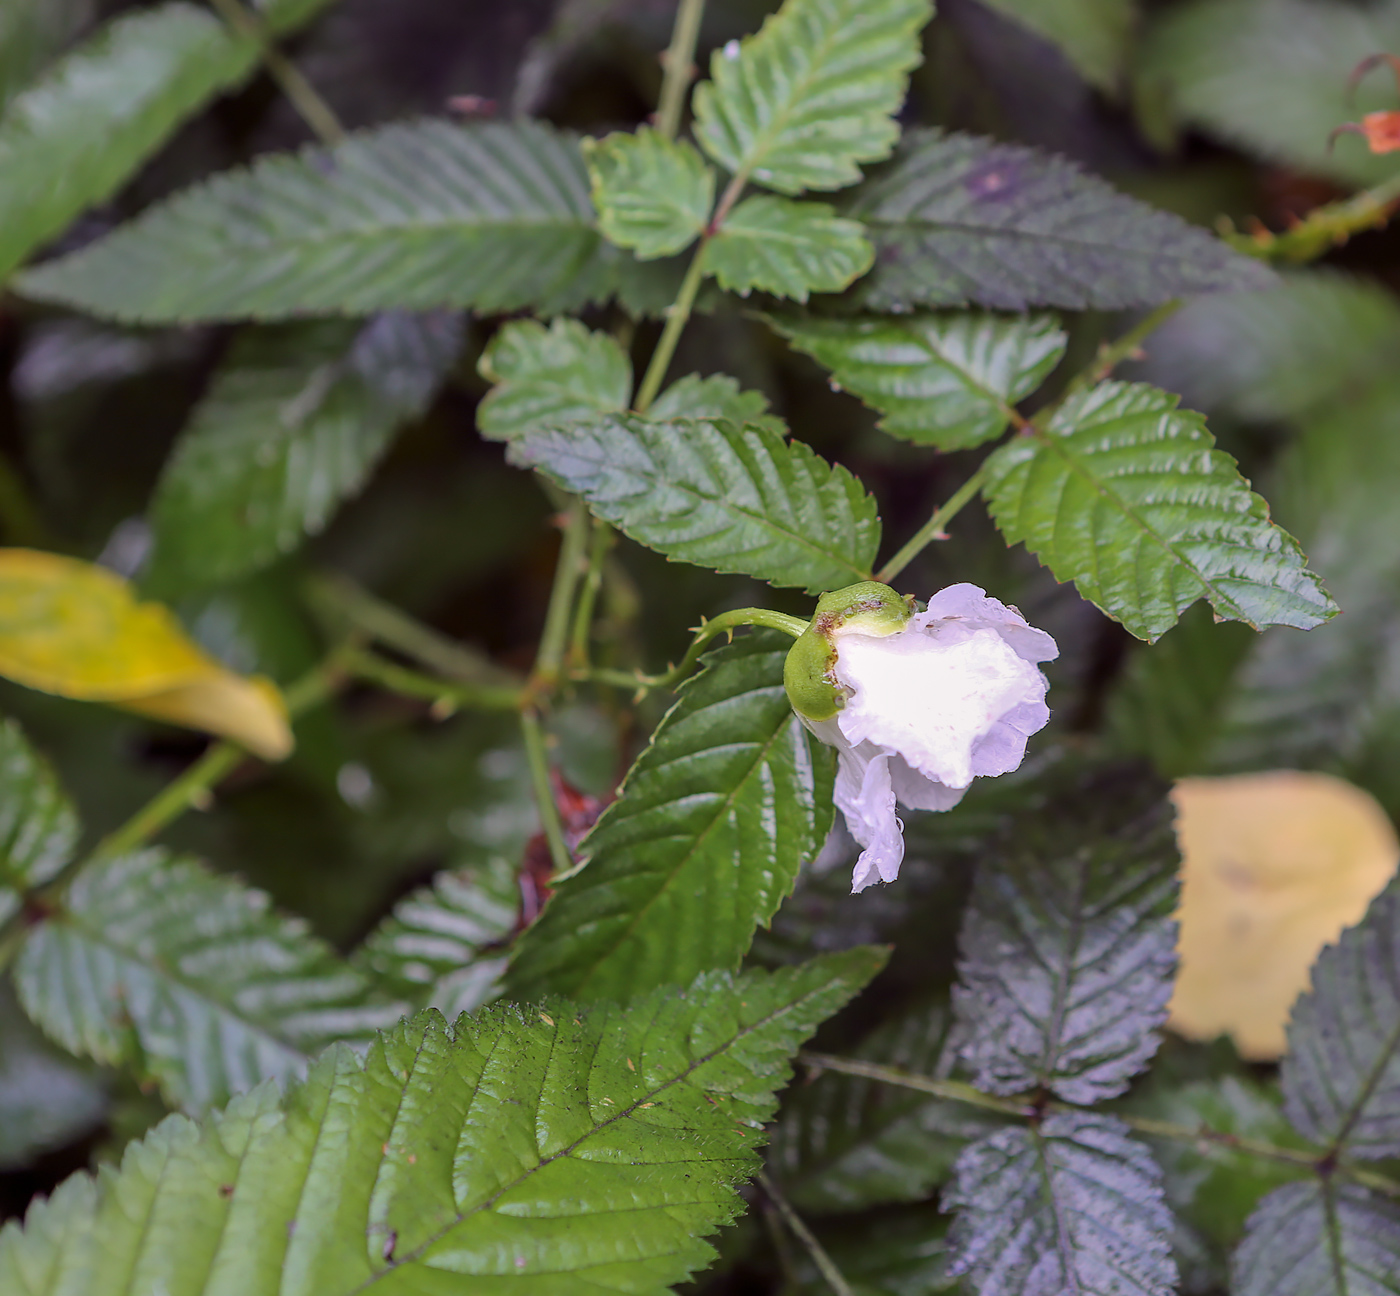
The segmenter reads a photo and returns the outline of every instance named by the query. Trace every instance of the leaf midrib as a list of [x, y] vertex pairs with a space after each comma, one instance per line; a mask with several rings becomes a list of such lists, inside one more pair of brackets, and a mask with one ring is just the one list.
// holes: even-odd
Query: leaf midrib
[[1157, 259], [1168, 254], [1175, 260], [1182, 261], [1190, 259], [1183, 253], [1163, 253], [1151, 247], [1130, 245], [1106, 240], [1094, 241], [1057, 233], [1045, 233], [989, 224], [973, 224], [949, 220], [915, 219], [898, 219], [890, 217], [871, 216], [857, 209], [850, 213], [861, 221], [867, 229], [894, 232], [911, 231], [923, 233], [956, 232], [984, 237], [989, 235], [1039, 244], [1050, 244], [1079, 249], [1108, 249], [1147, 258]]

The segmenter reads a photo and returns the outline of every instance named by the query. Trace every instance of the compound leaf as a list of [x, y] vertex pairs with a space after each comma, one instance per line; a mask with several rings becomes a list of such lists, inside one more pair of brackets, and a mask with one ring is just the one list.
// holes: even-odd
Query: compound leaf
[[823, 750], [815, 761], [808, 737], [793, 714], [782, 683], [782, 665], [790, 641], [775, 634], [753, 634], [707, 655], [705, 670], [690, 681], [629, 773], [619, 796], [580, 848], [588, 865], [558, 885], [542, 916], [519, 942], [507, 986], [519, 998], [559, 992], [576, 998], [627, 1001], [657, 983], [684, 983], [705, 968], [735, 968], [749, 947], [757, 924], [766, 924], [793, 886], [799, 868], [815, 856], [830, 826], [832, 770]]
[[876, 251], [875, 270], [855, 289], [855, 304], [878, 313], [925, 306], [976, 304], [1015, 311], [1033, 306], [1114, 309], [1157, 305], [1174, 297], [1227, 289], [1268, 287], [1276, 280], [1270, 271], [1202, 230], [1118, 192], [1061, 157], [981, 138], [917, 130], [907, 133], [894, 160], [853, 194], [843, 210], [863, 223]]
[[392, 309], [472, 308], [487, 313], [529, 307], [553, 313], [609, 296], [616, 270], [596, 232], [585, 170], [575, 138], [529, 121], [458, 126], [439, 120], [424, 120], [356, 134], [337, 147], [264, 157], [248, 169], [228, 171], [157, 206], [97, 243], [26, 273], [16, 283], [25, 294], [116, 319], [148, 323], [296, 317], [308, 313], [363, 313]]
[[602, 1290], [659, 1293], [714, 1257], [704, 1237], [742, 1209], [733, 1187], [757, 1168], [756, 1150], [797, 1046], [879, 969], [883, 953], [864, 948], [775, 974], [706, 974], [681, 993], [657, 990], [630, 1008], [579, 1009], [565, 1001], [524, 1008], [497, 1005], [449, 1026], [435, 1013], [418, 1015], [377, 1039], [363, 1062], [342, 1046], [329, 1051], [284, 1098], [265, 1085], [200, 1125], [173, 1116], [129, 1150], [119, 1171], [74, 1178], [0, 1234], [0, 1287], [10, 1296], [118, 1296], [137, 1289], [181, 1296], [348, 1295], [373, 1286], [454, 1296], [494, 1289], [526, 1296], [582, 1296]]
[[1308, 1140], [1358, 1156], [1377, 1158], [1400, 1155], [1400, 888], [1393, 884], [1375, 899], [1362, 922], [1344, 932], [1336, 944], [1325, 947], [1312, 968], [1312, 988], [1297, 999], [1288, 1030], [1288, 1051], [1281, 1069], [1286, 1111], [1295, 1128]]
[[996, 450], [988, 459], [987, 499], [995, 520], [1009, 543], [1023, 542], [1061, 581], [1074, 580], [1081, 594], [1140, 638], [1152, 640], [1173, 626], [1185, 608], [1204, 596], [1221, 619], [1241, 621], [1257, 629], [1274, 623], [1308, 629], [1335, 615], [1337, 610], [1292, 537], [1270, 522], [1267, 505], [1238, 473], [1234, 460], [1217, 450], [1201, 416], [1177, 409], [1177, 397], [1147, 385], [1110, 382], [1070, 396], [1045, 426]]
[[[38, 81], [11, 100], [0, 123], [0, 281], [34, 250], [62, 232], [76, 215], [113, 194], [177, 128], [219, 92], [237, 87], [259, 66], [258, 42], [232, 30], [201, 6], [177, 1], [126, 15], [107, 23], [96, 35], [56, 62]], [[287, 32], [314, 17], [330, 0], [276, 0], [260, 6], [262, 19], [273, 33]]]
[[918, 34], [933, 12], [929, 0], [788, 0], [758, 33], [713, 53], [709, 80], [695, 92], [696, 136], [704, 150], [730, 172], [786, 194], [845, 187], [860, 178], [859, 164], [887, 157], [899, 134], [893, 115], [903, 103], [908, 74], [921, 61]]
[[660, 394], [647, 411], [647, 418], [657, 421], [686, 418], [691, 419], [722, 419], [732, 423], [765, 426], [780, 434], [785, 428], [779, 419], [768, 415], [769, 401], [761, 392], [740, 389], [735, 379], [725, 374], [716, 374], [704, 377], [692, 374], [679, 379]]
[[1162, 1198], [1161, 1175], [1147, 1150], [1128, 1136], [1127, 1127], [1113, 1117], [1079, 1112], [1051, 1113], [1035, 1128], [1003, 1128], [968, 1147], [960, 1157], [943, 1206], [958, 1213], [949, 1234], [949, 1273], [969, 1275], [980, 1296], [1042, 1296], [1049, 1293], [1082, 1293], [1095, 1296], [1171, 1296], [1178, 1274], [1171, 1253], [1171, 1215]]
[[845, 468], [828, 464], [800, 442], [787, 442], [770, 426], [734, 424], [720, 419], [654, 421], [622, 414], [567, 426], [532, 430], [512, 440], [510, 454], [515, 463], [537, 467], [564, 489], [582, 496], [594, 514], [616, 525], [631, 538], [675, 559], [816, 592], [867, 579], [880, 536], [875, 502]]
[[704, 250], [704, 268], [725, 289], [747, 296], [754, 289], [805, 303], [811, 292], [835, 292], [843, 289], [870, 268], [873, 252], [858, 221], [839, 218], [828, 204], [794, 201], [758, 194], [743, 201], [731, 212]]
[[1014, 403], [1036, 389], [1063, 355], [1066, 337], [1051, 316], [1004, 316], [975, 313], [949, 313], [880, 318], [777, 318], [774, 325], [798, 349], [811, 355], [832, 372], [835, 382], [884, 414], [878, 425], [892, 435], [945, 450], [973, 447], [1003, 433], [1014, 415]]
[[1175, 963], [1175, 926], [1171, 921], [1179, 862], [1165, 786], [1133, 769], [1108, 769], [1088, 775], [1076, 787], [1059, 790], [1037, 816], [1025, 816], [1003, 854], [980, 864], [960, 938], [960, 979], [953, 1000], [964, 1029], [963, 1055], [981, 1089], [1004, 1095], [1043, 1086], [1069, 1102], [1088, 1104], [1118, 1095], [1158, 1049], [1156, 1030], [1166, 1019]]
[[511, 321], [497, 332], [478, 363], [481, 375], [496, 384], [477, 408], [477, 427], [488, 439], [505, 440], [536, 428], [565, 425], [627, 408], [631, 399], [633, 375], [630, 360], [613, 337], [601, 331], [591, 331], [578, 321], [560, 317], [547, 326], [534, 320]]
[[1353, 1184], [1331, 1177], [1284, 1185], [1264, 1198], [1252, 1216], [1233, 1260], [1233, 1296], [1392, 1296], [1400, 1291], [1400, 1204]]
[[74, 810], [45, 760], [35, 752], [14, 720], [0, 720], [0, 924], [9, 920], [18, 910], [24, 894], [52, 879], [72, 856], [77, 844], [80, 827]]
[[302, 1074], [311, 1056], [335, 1040], [364, 1040], [399, 1016], [403, 1006], [370, 1001], [369, 984], [296, 920], [271, 913], [267, 896], [209, 872], [198, 863], [151, 850], [94, 863], [77, 876], [62, 910], [31, 930], [13, 970], [17, 992], [27, 1014], [66, 1049], [111, 1064], [126, 1063], [157, 1083], [171, 1102], [189, 1111], [201, 1111], [267, 1079]]
[[326, 526], [338, 504], [361, 487], [399, 426], [423, 412], [459, 349], [462, 329], [452, 316], [389, 313], [368, 322], [327, 321], [252, 329], [239, 338], [176, 446], [162, 476], [150, 509], [155, 541], [147, 586], [168, 595], [233, 579], [268, 564]]
[[586, 139], [583, 144], [600, 231], [611, 243], [633, 250], [638, 259], [647, 260], [678, 253], [698, 237], [708, 221], [714, 202], [714, 173], [689, 142], [670, 140], [648, 125], [633, 133], [617, 132], [600, 141]]

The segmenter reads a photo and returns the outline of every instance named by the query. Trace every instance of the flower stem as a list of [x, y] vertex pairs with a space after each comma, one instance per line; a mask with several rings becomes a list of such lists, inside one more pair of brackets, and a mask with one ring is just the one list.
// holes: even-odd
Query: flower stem
[[348, 654], [345, 667], [354, 677], [374, 683], [391, 692], [440, 704], [450, 704], [452, 709], [515, 710], [520, 706], [525, 690], [520, 686], [463, 683], [421, 673], [385, 660], [372, 652], [361, 650]]
[[787, 1227], [807, 1251], [834, 1296], [854, 1296], [854, 1292], [828, 1254], [800, 1216], [766, 1173], [761, 1170], [756, 1177], [762, 1189], [777, 1210]]
[[656, 129], [666, 138], [673, 139], [678, 133], [685, 104], [685, 96], [696, 74], [694, 57], [705, 0], [680, 0], [678, 7], [670, 45], [664, 55], [664, 72], [656, 119]]
[[986, 479], [985, 462], [951, 498], [934, 512], [928, 521], [890, 560], [875, 576], [875, 580], [886, 584], [903, 571], [918, 554], [932, 542], [942, 538], [945, 526], [981, 489]]
[[704, 276], [703, 264], [709, 237], [707, 233], [698, 244], [674, 303], [667, 308], [665, 325], [635, 398], [633, 406], [637, 413], [644, 414], [656, 398], [692, 309]]
[[587, 670], [590, 658], [590, 639], [594, 612], [602, 584], [604, 566], [615, 537], [612, 527], [605, 522], [594, 519], [587, 567], [575, 610], [567, 659], [572, 668]]
[[584, 573], [584, 562], [589, 530], [589, 516], [581, 501], [573, 500], [568, 504], [562, 541], [539, 648], [530, 686], [532, 693], [550, 692], [557, 681], [568, 640], [575, 592]]

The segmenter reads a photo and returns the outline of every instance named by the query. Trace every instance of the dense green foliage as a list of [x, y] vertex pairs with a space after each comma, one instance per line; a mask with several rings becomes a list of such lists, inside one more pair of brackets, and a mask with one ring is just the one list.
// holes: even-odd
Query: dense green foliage
[[[1400, 819], [1400, 309], [1394, 297], [1396, 167], [1345, 137], [1348, 74], [1369, 55], [1400, 52], [1400, 0], [911, 0], [524, 0], [508, 5], [417, 0], [7, 0], [0, 21], [0, 1105], [0, 1296], [281, 1296], [631, 1293], [1039, 1296], [1400, 1296], [1400, 882], [1316, 959], [1278, 1067], [1169, 1035], [1180, 864], [1168, 778], [1288, 767], [1344, 773]], [[848, 895], [855, 845], [832, 811], [842, 767], [791, 710], [782, 664], [820, 593], [876, 578], [920, 599], [970, 580], [1055, 635], [1050, 725], [1017, 771], [979, 781], [951, 812], [902, 811], [907, 852], [898, 881]], [[8, 683], [21, 637], [82, 675], [102, 618], [78, 595], [40, 605], [2, 560], [28, 548], [102, 564], [171, 608], [204, 651], [253, 683], [150, 687], [143, 718]], [[148, 717], [236, 735], [220, 708], [293, 719], [297, 749], [277, 766]], [[1361, 108], [1390, 106], [1379, 71]]]

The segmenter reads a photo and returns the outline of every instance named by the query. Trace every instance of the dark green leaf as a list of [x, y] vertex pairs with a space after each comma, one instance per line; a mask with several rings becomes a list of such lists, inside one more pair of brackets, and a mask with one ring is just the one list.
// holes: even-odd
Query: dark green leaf
[[1286, 1110], [1296, 1129], [1310, 1141], [1366, 1158], [1400, 1156], [1400, 885], [1393, 884], [1372, 902], [1364, 919], [1323, 950], [1312, 969], [1311, 986], [1296, 1002], [1288, 1030], [1288, 1052], [1281, 1071]]
[[205, 320], [286, 318], [312, 313], [362, 313], [390, 309], [472, 308], [486, 313], [526, 307], [554, 313], [608, 296], [615, 273], [612, 259], [602, 254], [577, 140], [536, 122], [492, 123], [464, 127], [426, 119], [354, 135], [339, 147], [264, 157], [247, 170], [226, 172], [169, 200], [95, 244], [25, 274], [18, 283], [25, 294], [112, 318], [153, 323]]
[[1282, 1186], [1265, 1198], [1252, 1218], [1234, 1259], [1233, 1296], [1392, 1296], [1400, 1291], [1400, 1205], [1354, 1185], [1329, 1178]]
[[1272, 273], [1202, 230], [1124, 195], [1063, 158], [975, 137], [911, 130], [891, 165], [856, 191], [844, 210], [862, 221], [876, 249], [875, 271], [856, 289], [855, 301], [874, 311], [907, 310], [918, 306], [975, 304], [1017, 311], [1033, 305], [1112, 309], [1155, 305], [1177, 296], [1226, 289], [1268, 287]]
[[629, 1001], [658, 983], [684, 983], [706, 968], [735, 968], [750, 946], [756, 924], [767, 923], [792, 888], [799, 868], [815, 855], [831, 823], [831, 768], [825, 748], [814, 754], [806, 733], [793, 714], [782, 683], [782, 666], [790, 640], [776, 633], [749, 635], [706, 656], [706, 669], [683, 687], [680, 698], [628, 775], [621, 793], [580, 848], [589, 861], [582, 871], [559, 884], [543, 915], [520, 940], [507, 983], [517, 998], [557, 992], [578, 998]]
[[1147, 1150], [1128, 1136], [1127, 1127], [1112, 1117], [1074, 1112], [1049, 1114], [1036, 1128], [1007, 1128], [970, 1145], [959, 1159], [952, 1188], [943, 1195], [944, 1208], [958, 1212], [949, 1235], [950, 1273], [968, 1275], [980, 1296], [1047, 1296], [1066, 1292], [1084, 1296], [1171, 1296], [1178, 1276], [1170, 1249], [1171, 1216], [1163, 1201], [1160, 1173]]
[[990, 4], [1057, 46], [1086, 81], [1110, 93], [1116, 91], [1130, 47], [1137, 14], [1135, 0], [990, 0]]
[[16, 987], [25, 1012], [66, 1049], [110, 1063], [127, 1063], [159, 1084], [171, 1102], [191, 1111], [203, 1110], [263, 1081], [303, 1073], [309, 1057], [334, 1040], [365, 1040], [401, 1014], [401, 1005], [370, 1002], [368, 983], [296, 920], [270, 912], [267, 895], [213, 875], [198, 864], [153, 850], [91, 864], [74, 882], [63, 911], [31, 930], [14, 968]]
[[483, 354], [478, 367], [483, 377], [496, 384], [477, 408], [477, 424], [482, 434], [493, 440], [505, 440], [534, 429], [567, 424], [626, 409], [631, 399], [633, 375], [630, 360], [610, 334], [590, 330], [576, 320], [559, 318], [547, 327], [534, 320], [511, 321], [498, 331]]
[[1179, 863], [1166, 787], [1131, 768], [1112, 768], [1086, 775], [1076, 787], [1066, 787], [1036, 816], [1024, 816], [1003, 852], [980, 864], [960, 938], [960, 980], [953, 999], [965, 1033], [962, 1051], [980, 1089], [1003, 1095], [1042, 1087], [1073, 1103], [1089, 1104], [1120, 1094], [1158, 1049], [1156, 1030], [1165, 1020], [1174, 971], [1176, 876]]
[[689, 142], [669, 140], [651, 127], [643, 126], [635, 133], [614, 133], [600, 141], [583, 141], [600, 231], [614, 244], [633, 250], [639, 259], [647, 260], [674, 254], [689, 246], [700, 234], [709, 219], [714, 200], [714, 173]]
[[887, 157], [899, 134], [893, 117], [903, 102], [909, 72], [920, 62], [919, 31], [933, 14], [929, 0], [786, 0], [778, 14], [768, 19], [758, 34], [714, 52], [710, 66], [711, 80], [696, 89], [696, 135], [704, 150], [730, 172], [786, 194], [845, 187], [860, 178], [859, 164]]
[[1204, 596], [1222, 619], [1241, 621], [1257, 629], [1272, 623], [1310, 629], [1338, 611], [1291, 536], [1270, 522], [1267, 505], [1239, 475], [1234, 460], [1217, 450], [1201, 416], [1177, 409], [1177, 398], [1150, 386], [1109, 382], [1071, 396], [1043, 427], [996, 450], [988, 460], [987, 498], [995, 520], [1010, 544], [1022, 541], [1061, 580], [1073, 580], [1082, 594], [1140, 638], [1154, 639], [1175, 624], [1182, 610]]
[[904, 317], [837, 319], [786, 317], [773, 322], [790, 342], [831, 370], [835, 382], [884, 414], [878, 426], [892, 435], [947, 450], [972, 447], [1003, 433], [1013, 417], [1013, 404], [1039, 387], [1062, 356], [1066, 338], [1051, 316], [1021, 317], [971, 313], [943, 313]]
[[72, 807], [46, 762], [35, 752], [14, 720], [0, 720], [0, 923], [9, 920], [18, 911], [23, 893], [52, 879], [72, 856], [79, 837], [79, 823]]
[[[92, 38], [65, 56], [7, 106], [0, 124], [0, 280], [4, 278], [35, 249], [60, 233], [76, 215], [113, 194], [180, 125], [216, 94], [241, 84], [259, 64], [258, 42], [234, 32], [202, 6], [177, 1], [127, 14], [107, 24]], [[279, 33], [295, 29], [325, 7], [329, 0], [274, 0], [259, 7], [271, 31]]]
[[174, 1296], [346, 1296], [369, 1289], [467, 1296], [493, 1290], [527, 1296], [581, 1296], [606, 1290], [659, 1294], [714, 1256], [704, 1238], [742, 1207], [732, 1188], [757, 1167], [756, 1150], [797, 1046], [879, 969], [881, 954], [863, 949], [772, 975], [707, 974], [682, 993], [657, 990], [634, 1006], [578, 1010], [566, 1001], [527, 1008], [496, 1006], [448, 1027], [437, 1014], [421, 1014], [380, 1037], [363, 1062], [342, 1046], [332, 1050], [282, 1099], [273, 1085], [262, 1086], [201, 1126], [174, 1116], [131, 1149], [120, 1172], [74, 1178], [30, 1212], [24, 1232], [13, 1222], [0, 1231], [0, 1288], [9, 1296], [121, 1296], [138, 1291]]
[[582, 496], [594, 514], [612, 523], [635, 540], [675, 559], [816, 592], [867, 579], [880, 537], [875, 502], [845, 468], [828, 464], [800, 442], [787, 442], [772, 428], [710, 419], [653, 422], [629, 414], [524, 433], [511, 442], [510, 456], [516, 464], [537, 467], [564, 489]]
[[755, 290], [805, 303], [811, 292], [839, 292], [870, 268], [873, 253], [859, 222], [837, 217], [830, 205], [757, 195], [739, 203], [704, 250], [704, 268], [725, 289], [745, 296]]
[[769, 401], [761, 392], [741, 390], [733, 378], [722, 373], [703, 377], [692, 374], [679, 379], [659, 395], [647, 411], [647, 418], [657, 422], [675, 419], [722, 419], [737, 424], [748, 424], [768, 427], [781, 434], [785, 429], [780, 420], [768, 415]]
[[[962, 1146], [998, 1124], [974, 1108], [862, 1077], [826, 1072], [794, 1093], [774, 1133], [769, 1166], [795, 1205], [804, 1210], [828, 1212], [920, 1199], [946, 1179]], [[949, 1042], [950, 1015], [943, 1004], [923, 1004], [873, 1033], [855, 1053], [862, 1059], [941, 1079], [949, 1075], [957, 1056], [956, 1042]]]
[[265, 566], [326, 526], [340, 502], [359, 490], [400, 425], [423, 412], [461, 345], [459, 321], [442, 315], [415, 316], [393, 313], [364, 323], [329, 321], [254, 329], [240, 336], [167, 463], [151, 507], [155, 543], [148, 583], [165, 595], [226, 581]]

